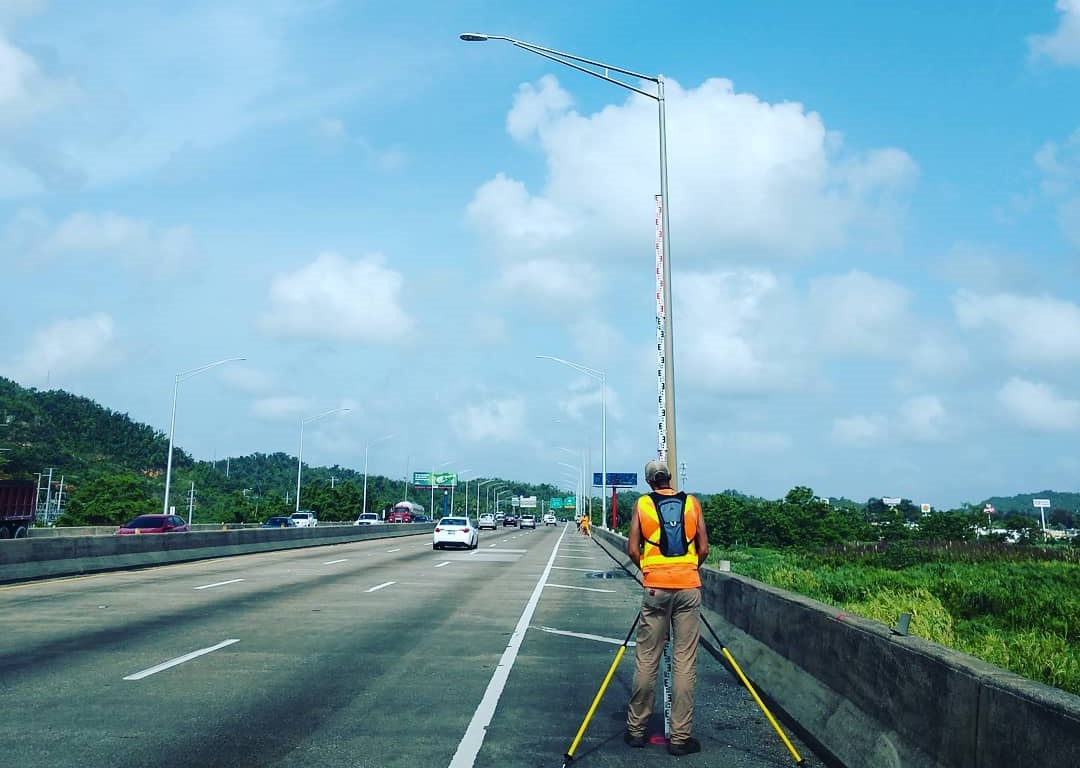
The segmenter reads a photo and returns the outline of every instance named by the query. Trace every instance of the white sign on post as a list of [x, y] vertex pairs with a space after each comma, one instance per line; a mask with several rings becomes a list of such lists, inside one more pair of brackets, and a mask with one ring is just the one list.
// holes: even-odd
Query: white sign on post
[[882, 503], [891, 508], [893, 508], [900, 505], [902, 500], [901, 498], [893, 497], [882, 497]]
[[1033, 499], [1033, 507], [1040, 509], [1041, 526], [1044, 536], [1044, 543], [1046, 539], [1046, 532], [1045, 509], [1049, 508], [1051, 504], [1049, 499]]

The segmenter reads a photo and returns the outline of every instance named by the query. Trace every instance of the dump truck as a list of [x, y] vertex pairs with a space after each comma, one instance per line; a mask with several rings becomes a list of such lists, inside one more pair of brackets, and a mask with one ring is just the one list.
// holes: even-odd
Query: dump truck
[[0, 480], [0, 539], [19, 538], [27, 537], [29, 529], [35, 520], [37, 493], [37, 487], [33, 481]]

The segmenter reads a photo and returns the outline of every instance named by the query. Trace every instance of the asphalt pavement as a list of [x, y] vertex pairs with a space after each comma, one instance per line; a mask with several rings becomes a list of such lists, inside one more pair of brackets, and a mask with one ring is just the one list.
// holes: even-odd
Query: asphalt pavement
[[[26, 768], [104, 766], [246, 766], [392, 768], [399, 766], [560, 766], [636, 616], [641, 590], [593, 541], [578, 535], [572, 526], [484, 531], [477, 551], [431, 551], [430, 534], [235, 557], [0, 588], [4, 643], [0, 649], [3, 764]], [[573, 766], [677, 765], [752, 768], [795, 765], [794, 759], [744, 688], [706, 652], [699, 655], [694, 734], [704, 745], [700, 754], [673, 758], [660, 743], [633, 750], [621, 741], [634, 664], [632, 645], [619, 663], [573, 755]], [[802, 742], [788, 732], [806, 767], [823, 765]], [[662, 740], [662, 709], [659, 705], [649, 735]]]

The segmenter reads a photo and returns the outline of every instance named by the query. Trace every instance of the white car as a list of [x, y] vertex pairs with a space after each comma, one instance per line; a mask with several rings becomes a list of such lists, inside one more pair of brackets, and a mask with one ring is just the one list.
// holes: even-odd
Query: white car
[[557, 525], [557, 519], [555, 515], [551, 513], [544, 514], [543, 521], [545, 526], [552, 525], [552, 526]]
[[490, 513], [484, 513], [479, 516], [477, 523], [478, 529], [484, 529], [497, 530], [497, 523], [495, 517]]
[[519, 529], [530, 528], [535, 530], [536, 526], [536, 519], [534, 515], [530, 514], [524, 514], [519, 519]]
[[297, 527], [315, 527], [319, 524], [314, 512], [310, 511], [300, 511], [292, 514], [291, 516]]
[[361, 513], [357, 519], [353, 523], [354, 526], [367, 526], [379, 524], [382, 522], [377, 513], [372, 512], [370, 513]]
[[436, 525], [433, 532], [433, 549], [438, 550], [448, 547], [458, 547], [466, 549], [477, 549], [479, 537], [477, 528], [465, 517], [443, 517]]

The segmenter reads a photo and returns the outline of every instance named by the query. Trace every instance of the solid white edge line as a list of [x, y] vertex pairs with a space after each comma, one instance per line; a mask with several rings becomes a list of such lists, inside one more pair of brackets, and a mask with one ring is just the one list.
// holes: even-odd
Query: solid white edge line
[[377, 585], [365, 590], [366, 593], [371, 593], [384, 588], [392, 585], [396, 583], [396, 581], [389, 581], [384, 583]]
[[502, 692], [504, 688], [526, 632], [539, 601], [562, 539], [561, 534], [525, 608], [502, 655], [484, 694], [450, 763], [448, 768], [471, 768], [480, 749]]
[[242, 578], [235, 579], [199, 586], [192, 589], [196, 590], [201, 590], [241, 582], [245, 580]]
[[132, 681], [139, 680], [204, 655], [228, 646], [235, 643], [239, 642], [239, 639], [229, 639], [210, 647], [201, 649], [170, 660], [125, 677], [122, 679]]

